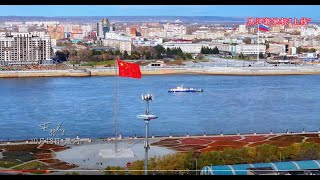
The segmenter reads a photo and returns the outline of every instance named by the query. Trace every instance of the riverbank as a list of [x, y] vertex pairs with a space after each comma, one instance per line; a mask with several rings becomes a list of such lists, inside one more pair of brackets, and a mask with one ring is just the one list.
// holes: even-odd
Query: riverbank
[[[14, 168], [17, 173], [22, 173], [21, 169], [27, 170], [23, 172], [29, 172], [42, 171], [43, 173], [58, 174], [65, 174], [69, 171], [87, 173], [91, 170], [96, 170], [96, 174], [108, 166], [117, 166], [126, 167], [127, 162], [131, 162], [144, 159], [144, 138], [129, 138], [127, 139], [120, 139], [118, 142], [119, 151], [128, 150], [134, 154], [134, 156], [127, 155], [120, 158], [111, 156], [106, 157], [104, 153], [108, 150], [112, 151], [114, 148], [114, 139], [94, 139], [89, 142], [77, 144], [69, 146], [65, 146], [50, 144], [28, 144], [30, 143], [0, 145], [0, 149], [5, 149], [7, 152], [20, 150], [19, 156], [13, 156], [21, 161], [6, 165], [5, 171], [12, 171]], [[150, 137], [150, 144], [149, 157], [162, 156], [178, 152], [189, 152], [191, 151], [201, 153], [215, 151], [222, 151], [226, 149], [237, 149], [246, 147], [253, 148], [260, 145], [267, 144], [273, 145], [281, 148], [290, 146], [294, 144], [307, 142], [320, 144], [319, 132], [303, 132], [299, 133], [281, 133], [255, 134], [211, 135], [175, 137]], [[36, 170], [32, 165], [36, 162], [41, 165], [41, 169]], [[37, 152], [33, 155], [28, 158], [25, 157], [25, 154], [30, 154], [30, 152]], [[2, 159], [3, 162], [10, 162], [10, 158]], [[10, 156], [12, 154], [6, 153]]]
[[[252, 75], [256, 76], [259, 75], [295, 75], [316, 74], [320, 74], [320, 66], [303, 66], [299, 67], [214, 67], [192, 68], [187, 68], [181, 67], [177, 68], [173, 67], [169, 68], [142, 68], [141, 71], [142, 75], [155, 75], [178, 74], [196, 74], [219, 75], [243, 75], [247, 76]], [[77, 77], [100, 76], [114, 76], [116, 71], [112, 68], [102, 68], [100, 69], [95, 69], [63, 70], [40, 70], [18, 71], [0, 71], [0, 78], [6, 78], [29, 77]]]
[[19, 71], [0, 71], [0, 78], [10, 78], [29, 77], [84, 77], [91, 76], [91, 72], [88, 70], [83, 69], [81, 70], [37, 70]]

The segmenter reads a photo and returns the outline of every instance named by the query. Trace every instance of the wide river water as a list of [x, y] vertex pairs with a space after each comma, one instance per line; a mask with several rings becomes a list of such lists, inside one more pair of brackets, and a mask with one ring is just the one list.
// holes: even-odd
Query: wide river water
[[[159, 117], [150, 123], [150, 135], [187, 135], [216, 134], [220, 134], [221, 130], [224, 134], [246, 133], [276, 132], [283, 132], [287, 130], [296, 132], [307, 131], [317, 131], [320, 127], [320, 75], [276, 76], [225, 76], [203, 75], [156, 75], [142, 77], [142, 79], [118, 78], [118, 116], [119, 132], [123, 137], [136, 135], [143, 136], [145, 129], [143, 120], [137, 119], [136, 116], [145, 112], [146, 103], [141, 100], [141, 94], [150, 93], [154, 95], [154, 100], [150, 105], [151, 112]], [[84, 137], [97, 138], [114, 136], [115, 120], [114, 116], [115, 98], [115, 77], [87, 77], [83, 78], [65, 77], [52, 77], [48, 78], [0, 78], [0, 140], [27, 139], [45, 137], [50, 137], [50, 129], [56, 129], [60, 121], [61, 123], [60, 129], [56, 133], [56, 137]], [[176, 87], [182, 83], [186, 87], [203, 88], [205, 92], [193, 93], [168, 93], [168, 89]], [[52, 123], [41, 129], [39, 125], [44, 123]], [[61, 131], [65, 129], [64, 136]]]

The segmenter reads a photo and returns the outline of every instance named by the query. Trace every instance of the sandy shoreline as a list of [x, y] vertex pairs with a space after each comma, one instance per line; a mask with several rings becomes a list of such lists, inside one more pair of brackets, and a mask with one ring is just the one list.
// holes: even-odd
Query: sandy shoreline
[[[320, 74], [320, 67], [208, 67], [206, 68], [196, 68], [164, 69], [153, 69], [141, 70], [142, 75], [158, 75], [181, 74], [192, 74], [215, 75], [237, 75], [243, 76], [255, 75], [253, 76], [262, 75], [266, 76], [271, 75], [299, 75], [316, 74]], [[115, 73], [114, 70], [106, 69], [87, 69], [85, 70], [58, 70], [20, 71], [0, 71], [0, 78], [6, 78], [29, 77], [78, 77], [101, 76], [114, 76]]]

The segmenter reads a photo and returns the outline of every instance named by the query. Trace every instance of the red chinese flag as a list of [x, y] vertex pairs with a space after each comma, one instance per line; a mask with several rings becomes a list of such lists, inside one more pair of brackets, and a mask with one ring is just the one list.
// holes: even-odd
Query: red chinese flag
[[138, 64], [125, 62], [120, 60], [117, 60], [118, 64], [119, 72], [119, 76], [125, 77], [136, 78], [141, 78], [141, 74], [140, 67]]

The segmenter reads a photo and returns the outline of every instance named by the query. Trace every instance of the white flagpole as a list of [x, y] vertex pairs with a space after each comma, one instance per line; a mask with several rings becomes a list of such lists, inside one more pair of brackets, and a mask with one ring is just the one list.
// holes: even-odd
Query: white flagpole
[[259, 23], [258, 26], [257, 37], [258, 47], [258, 51], [257, 58], [257, 62], [259, 62], [259, 52], [260, 54], [259, 49], [260, 51], [259, 47], [260, 49], [259, 44]]
[[114, 112], [115, 128], [115, 153], [117, 153], [117, 148], [118, 150], [117, 146], [118, 132], [118, 72], [117, 74], [118, 69], [117, 62], [117, 58], [115, 61], [115, 107]]

